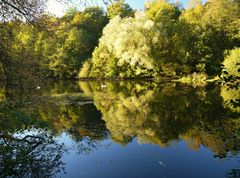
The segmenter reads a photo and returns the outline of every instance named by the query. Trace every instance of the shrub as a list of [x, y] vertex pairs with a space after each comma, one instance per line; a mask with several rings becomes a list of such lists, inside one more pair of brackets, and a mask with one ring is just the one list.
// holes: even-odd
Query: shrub
[[224, 68], [223, 69], [223, 75], [231, 76], [236, 77], [240, 77], [240, 48], [237, 48], [232, 50], [228, 53], [230, 54], [226, 56], [223, 63]]
[[240, 113], [240, 105], [239, 107], [240, 101], [240, 88], [232, 88], [226, 85], [222, 85], [221, 88], [221, 95], [223, 99], [223, 105], [225, 108], [229, 108], [232, 112]]
[[86, 60], [83, 64], [81, 69], [80, 70], [79, 75], [78, 73], [78, 78], [86, 78], [91, 77], [90, 72], [91, 74], [92, 61], [90, 60]]

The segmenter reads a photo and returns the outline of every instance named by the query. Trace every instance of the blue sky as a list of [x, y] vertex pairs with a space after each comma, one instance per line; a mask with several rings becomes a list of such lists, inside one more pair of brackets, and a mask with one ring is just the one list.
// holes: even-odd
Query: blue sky
[[[125, 0], [132, 8], [137, 9], [143, 9], [145, 0]], [[185, 6], [183, 7], [187, 7], [188, 3], [189, 0], [180, 0], [180, 2]], [[170, 0], [170, 2], [175, 2], [175, 0]], [[207, 1], [205, 0], [201, 1], [204, 3]]]

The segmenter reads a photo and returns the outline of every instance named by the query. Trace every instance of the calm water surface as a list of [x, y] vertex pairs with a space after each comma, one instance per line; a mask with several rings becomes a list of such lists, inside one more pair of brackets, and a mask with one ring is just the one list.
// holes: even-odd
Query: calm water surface
[[151, 82], [124, 82], [49, 82], [38, 85], [10, 86], [2, 85], [0, 89], [0, 177], [57, 177], [116, 178], [128, 178], [191, 177], [195, 178], [200, 177], [220, 178], [225, 177], [240, 177], [240, 109], [239, 105], [240, 89], [232, 89], [227, 86], [218, 86], [210, 84], [202, 87], [181, 85], [177, 83], [171, 83], [159, 84]]

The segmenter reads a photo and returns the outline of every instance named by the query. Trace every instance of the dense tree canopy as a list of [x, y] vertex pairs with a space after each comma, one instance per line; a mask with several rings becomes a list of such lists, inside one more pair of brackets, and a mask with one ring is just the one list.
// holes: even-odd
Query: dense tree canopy
[[134, 16], [134, 11], [129, 5], [124, 2], [124, 0], [119, 0], [121, 1], [118, 1], [114, 3], [113, 3], [107, 7], [107, 13], [109, 18], [111, 19], [118, 15], [123, 18], [126, 17], [130, 17]]
[[220, 73], [225, 51], [239, 46], [240, 42], [239, 37], [239, 3], [227, 0], [215, 1], [210, 1], [203, 5], [200, 1], [192, 1], [190, 8], [186, 9], [181, 9], [178, 4], [172, 4], [167, 1], [161, 0], [156, 0], [146, 4], [145, 11], [143, 14], [137, 13], [136, 17], [123, 18], [117, 17], [111, 20], [104, 30], [103, 36], [100, 40], [99, 46], [94, 50], [92, 64], [88, 62], [87, 69], [83, 67], [83, 71], [92, 70], [87, 72], [87, 75], [80, 75], [83, 77], [118, 77], [122, 78], [141, 77], [154, 77], [161, 78], [162, 76], [179, 77], [196, 72], [204, 73], [205, 72], [210, 75], [216, 75]]
[[[111, 22], [105, 27], [102, 38], [100, 40], [100, 46], [94, 51], [93, 56], [93, 71], [95, 72], [92, 76], [98, 76], [102, 74], [106, 75], [101, 77], [126, 77], [149, 76], [148, 72], [153, 74], [154, 64], [154, 60], [152, 57], [152, 51], [151, 46], [154, 40], [152, 35], [155, 32], [154, 23], [143, 14], [139, 13], [140, 14], [136, 14], [136, 18], [123, 19], [118, 16], [111, 20]], [[105, 68], [106, 73], [102, 73], [102, 69], [101, 67], [102, 63], [105, 63], [103, 67]], [[116, 29], [116, 25], [118, 28]]]
[[[91, 55], [95, 47], [98, 43], [98, 39], [101, 37], [103, 27], [107, 24], [107, 18], [103, 10], [98, 7], [90, 7], [92, 8], [87, 8], [82, 12], [76, 12], [73, 16], [71, 13], [72, 19], [68, 17], [62, 17], [64, 18], [70, 19], [68, 21], [60, 20], [60, 24], [56, 33], [60, 35], [56, 37], [55, 45], [56, 49], [56, 53], [52, 53], [52, 56], [46, 56], [51, 59], [50, 66], [50, 70], [52, 70], [55, 77], [66, 78], [70, 78], [76, 76], [78, 73], [79, 69], [82, 65], [83, 61], [91, 57]], [[60, 40], [58, 39], [60, 36]]]
[[[36, 73], [39, 77], [47, 77], [70, 78], [77, 75], [83, 61], [91, 57], [91, 54], [98, 43], [98, 40], [101, 36], [103, 27], [107, 24], [107, 17], [101, 8], [97, 7], [90, 7], [81, 12], [76, 11], [71, 14], [67, 13], [63, 18], [57, 18], [46, 15], [44, 15], [37, 19], [36, 23], [39, 23], [47, 29], [45, 30], [34, 25], [33, 25], [22, 22], [9, 22], [5, 24], [11, 31], [11, 37], [6, 30], [1, 37], [5, 38], [5, 50], [2, 52], [7, 60], [3, 61], [4, 66], [3, 66], [7, 73], [8, 78], [16, 79], [13, 75], [14, 71], [18, 70], [18, 76], [25, 75], [24, 69], [29, 68], [34, 72], [27, 74], [32, 74]], [[21, 68], [20, 62], [24, 63]]]
[[[239, 2], [227, 0], [211, 0], [204, 4], [199, 1], [191, 1], [189, 8], [184, 9], [177, 3], [171, 3], [165, 0], [156, 0], [146, 3], [144, 12], [136, 12], [122, 0], [109, 3], [106, 12], [101, 7], [88, 7], [81, 11], [74, 8], [69, 9], [64, 16], [59, 18], [45, 14], [41, 14], [45, 6], [45, 1], [34, 2], [30, 1], [23, 2], [1, 1], [2, 21], [0, 25], [1, 41], [1, 78], [17, 82], [29, 78], [34, 81], [38, 81], [44, 78], [74, 78], [78, 77], [111, 78], [137, 78], [142, 77], [165, 78], [178, 78], [195, 73], [206, 73], [210, 76], [219, 75], [222, 70], [222, 63], [228, 51], [240, 46]], [[18, 75], [14, 75], [14, 71], [18, 71]], [[25, 74], [25, 70], [30, 71]], [[32, 9], [27, 11], [23, 9]]]
[[240, 48], [236, 48], [236, 49], [230, 51], [230, 54], [227, 56], [226, 57], [223, 63], [224, 67], [224, 72], [225, 70], [226, 74], [236, 77], [240, 78], [240, 65], [239, 61], [240, 55]]

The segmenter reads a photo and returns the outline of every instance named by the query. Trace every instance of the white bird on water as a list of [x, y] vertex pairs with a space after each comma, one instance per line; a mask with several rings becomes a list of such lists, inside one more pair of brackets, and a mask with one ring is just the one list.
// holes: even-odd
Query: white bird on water
[[159, 164], [164, 167], [165, 167], [165, 164], [161, 161], [159, 161]]
[[106, 85], [102, 84], [101, 83], [101, 88], [106, 88]]

